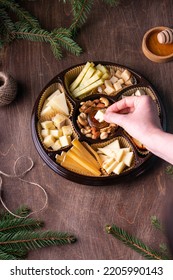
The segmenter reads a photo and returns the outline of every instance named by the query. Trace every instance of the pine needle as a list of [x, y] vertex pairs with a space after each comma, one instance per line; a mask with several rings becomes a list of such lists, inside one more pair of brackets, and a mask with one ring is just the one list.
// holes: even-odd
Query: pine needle
[[106, 228], [106, 232], [113, 235], [113, 236], [121, 241], [127, 246], [131, 248], [140, 254], [147, 259], [152, 260], [160, 260], [165, 259], [163, 260], [169, 259], [169, 257], [164, 255], [163, 254], [156, 251], [144, 244], [142, 241], [126, 232], [126, 231], [120, 228], [115, 225], [107, 225]]

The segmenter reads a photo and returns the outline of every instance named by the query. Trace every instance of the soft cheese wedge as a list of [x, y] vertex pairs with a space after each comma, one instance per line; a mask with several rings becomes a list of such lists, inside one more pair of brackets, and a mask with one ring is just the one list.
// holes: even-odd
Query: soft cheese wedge
[[131, 167], [133, 161], [134, 155], [134, 154], [130, 149], [129, 147], [125, 148], [121, 148], [118, 140], [116, 140], [102, 148], [98, 148], [98, 152], [101, 160], [102, 161], [101, 165], [104, 170], [109, 174], [113, 173], [119, 175], [125, 168], [130, 167]]
[[63, 113], [64, 114], [67, 116], [69, 115], [69, 110], [67, 105], [66, 98], [64, 93], [60, 93], [59, 95], [55, 95], [55, 96], [51, 98], [47, 104], [47, 106], [50, 106], [54, 111]]

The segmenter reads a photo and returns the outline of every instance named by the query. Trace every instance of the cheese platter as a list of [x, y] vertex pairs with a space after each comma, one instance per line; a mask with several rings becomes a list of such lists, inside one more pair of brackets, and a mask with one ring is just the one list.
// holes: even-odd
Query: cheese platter
[[31, 126], [33, 141], [39, 154], [47, 165], [58, 174], [69, 180], [82, 184], [95, 185], [102, 185], [115, 184], [140, 175], [150, 167], [155, 157], [137, 139], [133, 139], [124, 129], [115, 124], [109, 124], [104, 121], [103, 116], [106, 109], [112, 104], [118, 100], [127, 96], [134, 95], [139, 96], [145, 94], [151, 96], [157, 106], [158, 112], [162, 126], [165, 128], [166, 124], [165, 112], [160, 97], [149, 81], [135, 71], [125, 66], [110, 62], [99, 61], [97, 62], [87, 62], [79, 65], [73, 66], [59, 73], [43, 88], [36, 101], [33, 109], [31, 121]]

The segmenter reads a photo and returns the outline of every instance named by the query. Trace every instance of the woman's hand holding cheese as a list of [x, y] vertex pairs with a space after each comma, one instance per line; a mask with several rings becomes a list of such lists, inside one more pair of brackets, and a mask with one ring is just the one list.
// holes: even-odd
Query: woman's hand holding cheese
[[109, 123], [115, 123], [120, 126], [124, 128], [131, 136], [137, 139], [146, 146], [148, 150], [167, 161], [173, 164], [173, 148], [172, 150], [173, 142], [173, 135], [168, 133], [164, 132], [161, 126], [156, 105], [154, 101], [148, 96], [142, 96], [138, 97], [134, 96], [130, 96], [122, 99], [120, 101], [116, 102], [107, 109], [103, 119]]

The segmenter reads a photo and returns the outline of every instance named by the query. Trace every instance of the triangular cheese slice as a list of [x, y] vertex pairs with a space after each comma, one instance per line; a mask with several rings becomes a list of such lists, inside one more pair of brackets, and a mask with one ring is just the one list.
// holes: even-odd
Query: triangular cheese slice
[[66, 98], [64, 93], [59, 94], [58, 96], [56, 95], [48, 102], [47, 107], [48, 105], [50, 106], [55, 110], [59, 112], [61, 112], [66, 115], [68, 116], [69, 114], [69, 110], [67, 105]]

